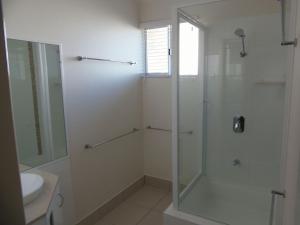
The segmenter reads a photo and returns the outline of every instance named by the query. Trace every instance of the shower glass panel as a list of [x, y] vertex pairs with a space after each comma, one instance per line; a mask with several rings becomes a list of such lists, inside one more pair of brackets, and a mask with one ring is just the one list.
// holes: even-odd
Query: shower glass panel
[[[179, 187], [180, 191], [185, 190], [188, 185], [195, 179], [201, 175], [203, 171], [203, 159], [202, 155], [203, 143], [202, 139], [203, 121], [202, 117], [203, 113], [203, 102], [199, 98], [203, 99], [203, 51], [198, 49], [203, 49], [203, 44], [204, 40], [203, 31], [183, 18], [181, 18], [179, 27], [180, 31], [179, 42], [180, 60], [179, 69], [180, 73], [178, 85], [179, 93], [179, 100], [180, 104], [178, 105], [179, 113], [179, 138], [178, 142], [179, 146], [180, 163], [179, 170]], [[200, 57], [202, 62], [200, 64]]]
[[[278, 1], [244, 0], [230, 0], [226, 1], [217, 1], [181, 8], [178, 13], [179, 49], [178, 100], [178, 183], [179, 197], [178, 204], [179, 210], [224, 224], [237, 225], [269, 225], [271, 204], [271, 190], [282, 190], [280, 182], [285, 93], [287, 70], [288, 48], [281, 46], [281, 20], [280, 5]], [[194, 47], [199, 49], [198, 74], [193, 76], [184, 76], [180, 72], [182, 62], [190, 61], [189, 67], [193, 67], [192, 60], [186, 60], [186, 53], [182, 49], [184, 39], [184, 27], [188, 24], [195, 26], [199, 33], [198, 43], [194, 42]], [[192, 135], [185, 135], [188, 130], [193, 130]]]

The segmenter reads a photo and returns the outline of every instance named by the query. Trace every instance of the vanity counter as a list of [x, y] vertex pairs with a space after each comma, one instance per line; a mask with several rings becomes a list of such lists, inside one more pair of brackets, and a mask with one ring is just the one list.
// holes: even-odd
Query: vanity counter
[[35, 169], [30, 170], [25, 172], [41, 175], [44, 179], [44, 185], [42, 190], [38, 197], [30, 203], [24, 206], [25, 216], [27, 225], [31, 224], [35, 222], [46, 215], [48, 211], [49, 206], [53, 198], [57, 184], [58, 184], [58, 176], [39, 170]]

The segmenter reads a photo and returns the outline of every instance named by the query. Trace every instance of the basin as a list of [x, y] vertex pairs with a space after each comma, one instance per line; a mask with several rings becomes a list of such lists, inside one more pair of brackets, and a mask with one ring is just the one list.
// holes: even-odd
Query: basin
[[43, 177], [37, 174], [27, 173], [21, 173], [21, 182], [23, 199], [23, 203], [24, 205], [28, 204], [38, 197], [42, 190], [43, 189], [44, 181]]

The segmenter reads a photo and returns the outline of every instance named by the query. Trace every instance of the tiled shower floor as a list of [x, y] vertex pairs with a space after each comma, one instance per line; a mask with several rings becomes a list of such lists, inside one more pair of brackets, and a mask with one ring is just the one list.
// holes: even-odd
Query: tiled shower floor
[[135, 193], [95, 224], [96, 225], [163, 225], [163, 212], [171, 203], [171, 193], [161, 189], [147, 185]]

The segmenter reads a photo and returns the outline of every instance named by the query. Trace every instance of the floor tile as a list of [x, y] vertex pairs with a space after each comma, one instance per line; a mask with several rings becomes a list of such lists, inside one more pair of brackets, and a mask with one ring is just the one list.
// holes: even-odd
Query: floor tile
[[162, 218], [164, 218], [162, 213], [151, 211], [153, 212], [151, 212], [137, 225], [163, 225], [164, 223], [164, 219]]
[[162, 199], [161, 199], [155, 207], [154, 210], [162, 213], [163, 212], [167, 209], [172, 202], [172, 194], [170, 193], [167, 195]]
[[149, 186], [145, 186], [126, 200], [126, 202], [130, 204], [134, 204], [140, 206], [150, 209], [154, 208], [159, 201], [164, 198], [167, 194], [167, 192], [163, 190]]
[[102, 220], [95, 224], [96, 225], [135, 225], [142, 220], [141, 219], [150, 211], [147, 209], [136, 205], [128, 204], [124, 202], [104, 217]]

